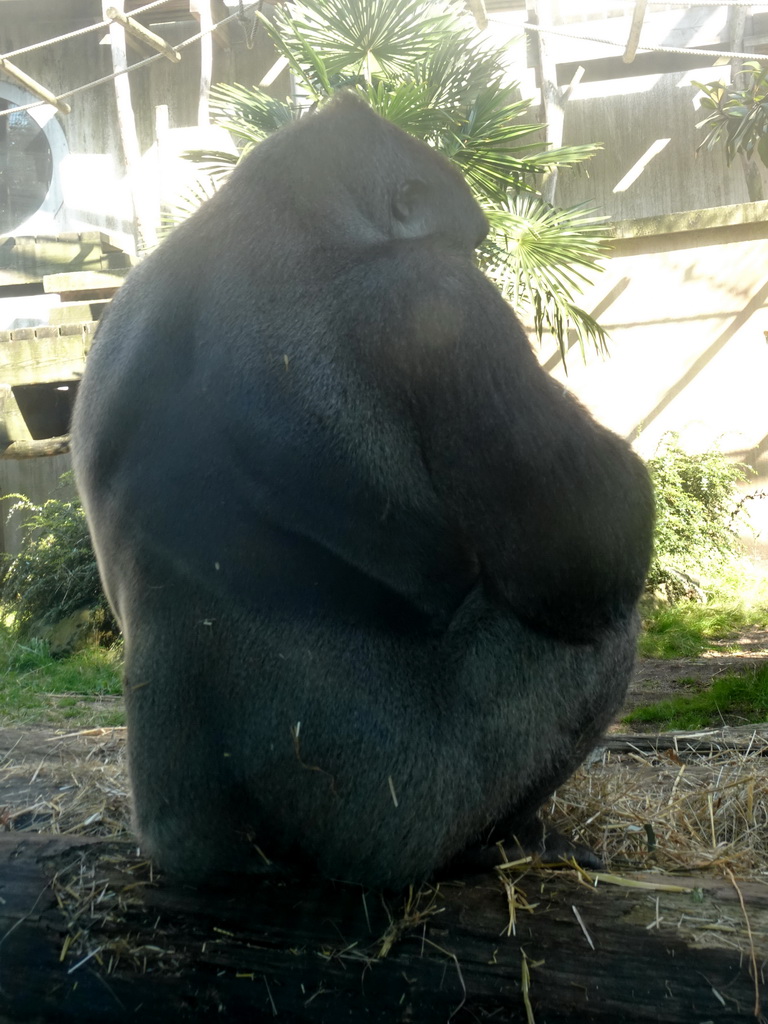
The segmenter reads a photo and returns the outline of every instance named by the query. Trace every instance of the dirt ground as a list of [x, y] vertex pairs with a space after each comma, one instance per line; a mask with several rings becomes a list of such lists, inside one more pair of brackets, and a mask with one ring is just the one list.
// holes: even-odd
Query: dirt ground
[[[743, 672], [752, 667], [759, 667], [768, 657], [768, 629], [753, 628], [737, 640], [739, 650], [733, 651], [734, 641], [722, 641], [723, 651], [713, 650], [698, 658], [670, 659], [638, 658], [635, 670], [620, 717], [641, 706], [659, 702], [681, 695], [691, 695], [697, 687], [704, 688], [716, 678], [723, 675]], [[656, 730], [652, 724], [644, 728], [642, 723], [633, 723], [633, 729], [640, 731]], [[625, 725], [615, 727], [622, 732], [632, 731]]]

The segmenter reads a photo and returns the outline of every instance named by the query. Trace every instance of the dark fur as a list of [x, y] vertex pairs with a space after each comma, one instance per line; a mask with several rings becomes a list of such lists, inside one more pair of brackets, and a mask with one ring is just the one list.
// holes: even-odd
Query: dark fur
[[125, 632], [125, 687], [136, 822], [144, 847], [171, 875], [196, 881], [223, 870], [249, 870], [263, 863], [254, 846], [278, 862], [308, 864], [328, 875], [388, 888], [420, 880], [461, 852], [495, 822], [526, 835], [538, 806], [576, 767], [619, 707], [633, 662], [637, 602], [650, 554], [652, 506], [646, 471], [624, 442], [602, 427], [539, 367], [516, 317], [474, 264], [473, 251], [486, 232], [486, 221], [459, 174], [426, 146], [387, 124], [352, 96], [346, 96], [261, 144], [236, 170], [228, 184], [128, 278], [101, 325], [80, 392], [72, 433], [75, 464], [107, 593]]

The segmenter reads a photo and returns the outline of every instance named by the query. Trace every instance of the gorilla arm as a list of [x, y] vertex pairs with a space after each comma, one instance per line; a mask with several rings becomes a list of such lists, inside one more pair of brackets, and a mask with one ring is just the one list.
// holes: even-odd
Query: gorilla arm
[[442, 256], [437, 270], [432, 258], [426, 283], [423, 257], [410, 263], [407, 296], [399, 295], [402, 344], [397, 347], [423, 456], [435, 491], [457, 523], [479, 560], [484, 587], [491, 598], [510, 606], [518, 617], [539, 632], [573, 643], [589, 642], [632, 613], [643, 586], [652, 540], [652, 495], [646, 470], [625, 441], [599, 425], [579, 403], [541, 368], [516, 317], [489, 281], [467, 261]]

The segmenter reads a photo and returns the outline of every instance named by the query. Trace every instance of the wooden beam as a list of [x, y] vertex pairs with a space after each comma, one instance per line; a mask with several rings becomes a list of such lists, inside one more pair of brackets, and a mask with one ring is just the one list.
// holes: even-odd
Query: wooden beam
[[21, 83], [28, 90], [66, 115], [72, 111], [70, 105], [59, 99], [52, 93], [37, 82], [8, 60], [0, 57], [0, 68], [11, 77]]
[[635, 0], [635, 5], [627, 43], [623, 56], [624, 63], [629, 63], [633, 62], [636, 55], [647, 6], [647, 0]]
[[131, 35], [163, 55], [172, 62], [179, 62], [182, 55], [159, 36], [148, 29], [135, 20], [125, 15], [112, 6], [107, 8], [104, 16], [111, 21], [119, 24]]
[[481, 31], [487, 29], [488, 21], [484, 0], [467, 0], [467, 4], [478, 26]]
[[43, 288], [45, 293], [66, 296], [65, 301], [81, 298], [111, 298], [124, 282], [124, 275], [119, 275], [89, 270], [82, 270], [66, 273], [45, 274], [42, 279]]

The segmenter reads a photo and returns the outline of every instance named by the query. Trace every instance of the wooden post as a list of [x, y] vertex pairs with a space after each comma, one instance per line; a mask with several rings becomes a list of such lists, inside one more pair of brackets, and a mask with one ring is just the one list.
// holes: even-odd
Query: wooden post
[[[548, 48], [547, 35], [542, 32], [537, 32], [537, 69], [541, 93], [542, 115], [545, 122], [546, 140], [553, 149], [562, 145], [564, 122], [564, 95], [557, 85], [556, 64]], [[551, 0], [533, 0], [531, 20], [544, 29], [553, 23]], [[554, 205], [558, 174], [558, 170], [555, 166], [544, 176], [541, 191], [546, 202]]]
[[198, 113], [198, 125], [205, 128], [210, 122], [209, 97], [212, 79], [213, 49], [213, 21], [211, 5], [211, 0], [190, 0], [190, 11], [197, 16], [200, 26], [200, 30], [203, 34], [200, 39], [200, 87]]
[[[117, 21], [111, 21], [109, 29], [113, 68], [114, 72], [124, 72], [117, 75], [114, 80], [119, 129], [133, 211], [134, 233], [138, 250], [152, 246], [157, 242], [153, 221], [147, 210], [138, 185], [138, 176], [141, 160], [141, 155], [131, 98], [130, 82], [127, 73], [128, 65], [125, 28]], [[108, 21], [107, 10], [114, 9], [124, 14], [124, 0], [102, 0], [102, 14]]]
[[39, 440], [26, 441], [22, 440], [13, 441], [0, 454], [0, 459], [15, 460], [23, 460], [33, 458], [53, 456], [69, 453], [70, 449], [70, 439], [68, 434], [62, 436]]
[[157, 165], [156, 185], [157, 193], [157, 206], [159, 213], [160, 223], [163, 224], [169, 212], [167, 200], [168, 188], [167, 176], [168, 146], [168, 139], [170, 128], [169, 107], [165, 103], [155, 106], [155, 146]]

